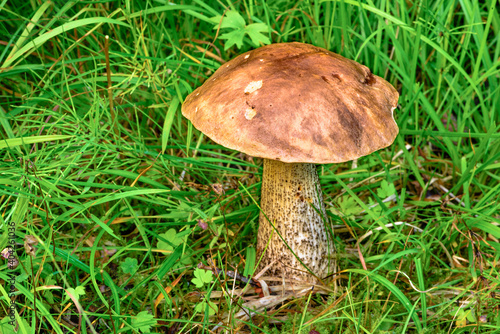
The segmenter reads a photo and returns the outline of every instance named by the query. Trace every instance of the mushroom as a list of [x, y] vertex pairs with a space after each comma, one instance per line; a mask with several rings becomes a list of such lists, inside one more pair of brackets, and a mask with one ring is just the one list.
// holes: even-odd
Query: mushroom
[[390, 145], [399, 131], [392, 115], [398, 100], [398, 94], [394, 87], [383, 79], [372, 74], [367, 67], [322, 48], [307, 44], [294, 42], [268, 45], [242, 54], [223, 65], [207, 80], [187, 97], [182, 107], [182, 113], [196, 128], [221, 145], [264, 159], [257, 251], [262, 257], [259, 270], [273, 263], [267, 274], [313, 283], [332, 271], [335, 248], [328, 228], [325, 207], [315, 164], [337, 163], [353, 160]]

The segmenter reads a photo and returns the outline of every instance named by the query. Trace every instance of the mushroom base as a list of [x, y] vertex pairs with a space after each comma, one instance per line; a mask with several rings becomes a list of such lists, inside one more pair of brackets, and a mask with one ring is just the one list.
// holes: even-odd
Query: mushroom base
[[[325, 276], [334, 269], [333, 255], [335, 251], [333, 244], [326, 227], [326, 214], [315, 164], [303, 163], [285, 163], [273, 160], [264, 159], [264, 169], [262, 185], [261, 208], [258, 235], [257, 252], [259, 256], [264, 254], [257, 271], [261, 270], [273, 261], [276, 261], [266, 273], [266, 275], [281, 277], [311, 283], [316, 283], [318, 278]], [[304, 266], [308, 267], [316, 276], [311, 275]]]

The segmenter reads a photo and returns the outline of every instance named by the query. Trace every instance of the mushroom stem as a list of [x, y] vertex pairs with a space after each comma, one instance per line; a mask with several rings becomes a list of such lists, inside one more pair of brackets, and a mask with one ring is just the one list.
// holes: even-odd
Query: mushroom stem
[[[309, 282], [316, 283], [317, 279], [307, 271], [297, 258], [315, 274], [318, 279], [327, 275], [333, 269], [331, 257], [335, 250], [332, 241], [326, 228], [326, 214], [317, 172], [315, 164], [305, 163], [284, 163], [279, 161], [264, 159], [264, 168], [262, 185], [260, 222], [259, 223], [257, 250], [259, 255], [264, 254], [258, 270], [262, 269], [272, 262], [277, 261], [266, 273], [270, 275]], [[296, 256], [289, 250], [292, 249]]]

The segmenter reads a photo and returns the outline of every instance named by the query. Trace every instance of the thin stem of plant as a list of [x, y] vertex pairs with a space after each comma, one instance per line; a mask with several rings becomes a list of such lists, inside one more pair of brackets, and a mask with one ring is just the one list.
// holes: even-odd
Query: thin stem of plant
[[110, 108], [111, 122], [111, 126], [114, 130], [115, 134], [119, 134], [116, 126], [115, 125], [115, 116], [114, 109], [113, 96], [111, 78], [111, 74], [109, 58], [109, 37], [107, 34], [105, 37], [105, 50], [104, 48], [105, 54], [106, 67], [107, 77], [107, 85], [109, 104]]

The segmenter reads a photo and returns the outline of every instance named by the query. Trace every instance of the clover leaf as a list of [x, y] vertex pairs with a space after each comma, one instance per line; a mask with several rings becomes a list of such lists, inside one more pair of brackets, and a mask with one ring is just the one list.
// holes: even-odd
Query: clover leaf
[[144, 333], [150, 332], [151, 327], [156, 325], [158, 323], [157, 322], [154, 318], [154, 316], [150, 314], [146, 311], [142, 311], [135, 316], [132, 317], [131, 326], [136, 329]]
[[120, 267], [125, 274], [131, 274], [135, 272], [138, 266], [138, 260], [134, 258], [127, 257], [124, 261], [120, 263]]
[[197, 304], [194, 310], [197, 313], [205, 313], [205, 310], [208, 306], [208, 315], [211, 316], [215, 314], [217, 310], [217, 305], [214, 303], [210, 301], [208, 301], [208, 303], [205, 301], [200, 302], [202, 303]]
[[192, 279], [192, 283], [196, 285], [197, 288], [202, 288], [205, 283], [209, 283], [213, 280], [213, 275], [211, 271], [205, 270], [198, 268], [194, 271], [194, 276], [196, 277]]
[[169, 251], [173, 251], [174, 247], [178, 246], [179, 245], [184, 241], [184, 237], [179, 237], [178, 234], [175, 229], [171, 228], [166, 232], [159, 235], [164, 239], [168, 241], [169, 242], [165, 242], [161, 240], [158, 241], [157, 247], [160, 249]]

